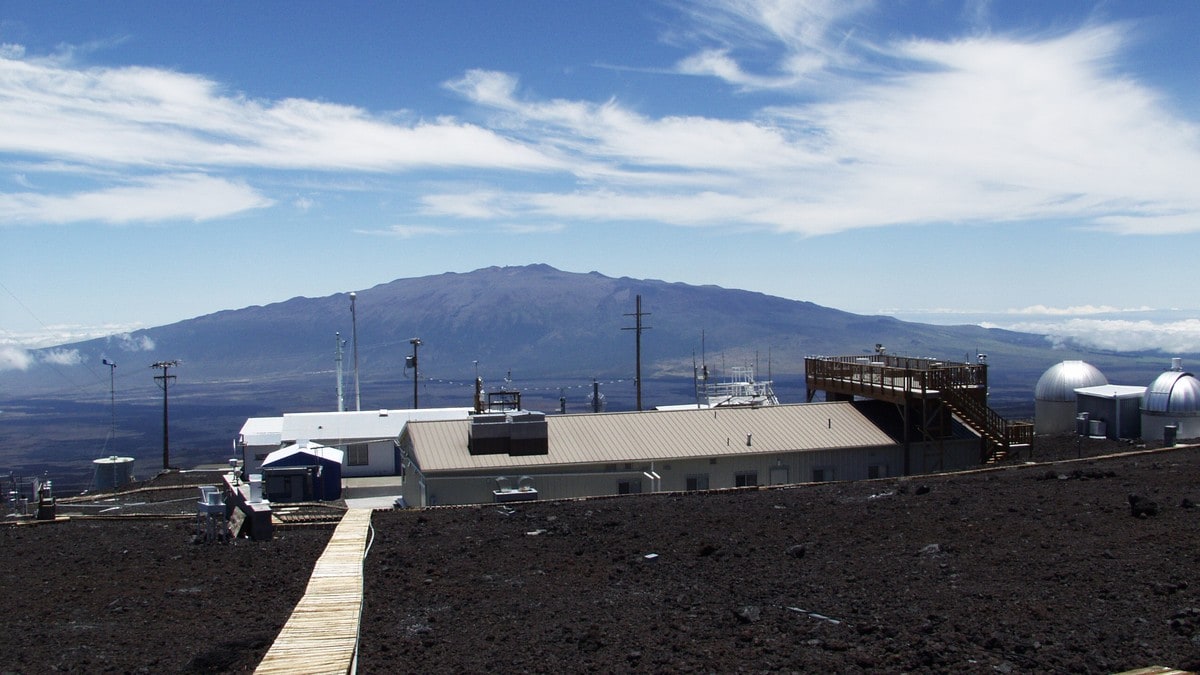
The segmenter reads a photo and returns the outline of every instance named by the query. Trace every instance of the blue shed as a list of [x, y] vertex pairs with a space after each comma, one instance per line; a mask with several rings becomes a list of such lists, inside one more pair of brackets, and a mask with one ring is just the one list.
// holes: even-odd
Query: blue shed
[[267, 498], [272, 501], [336, 500], [340, 498], [341, 488], [341, 471], [344, 454], [342, 450], [324, 446], [299, 443], [269, 453], [263, 462], [262, 468], [266, 485]]

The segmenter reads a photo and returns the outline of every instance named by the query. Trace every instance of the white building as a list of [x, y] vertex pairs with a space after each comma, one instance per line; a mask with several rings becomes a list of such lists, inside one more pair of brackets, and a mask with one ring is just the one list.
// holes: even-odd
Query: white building
[[1141, 421], [1140, 412], [1146, 387], [1106, 384], [1097, 386], [1076, 388], [1076, 433], [1093, 437], [1104, 436], [1115, 440], [1141, 438]]
[[401, 469], [396, 450], [396, 442], [407, 423], [416, 420], [466, 420], [472, 408], [431, 408], [422, 409], [294, 413], [285, 414], [281, 417], [249, 418], [240, 431], [237, 445], [241, 451], [247, 474], [258, 472], [268, 454], [288, 445], [312, 443], [344, 451], [342, 477], [383, 476], [398, 475]]
[[404, 498], [412, 507], [565, 498], [659, 491], [679, 491], [901, 476], [906, 465], [912, 473], [979, 466], [979, 436], [909, 444], [908, 449], [862, 411], [867, 408], [848, 401], [791, 405], [550, 416], [524, 412], [477, 416], [471, 420], [416, 422], [407, 425], [399, 441], [405, 475]]

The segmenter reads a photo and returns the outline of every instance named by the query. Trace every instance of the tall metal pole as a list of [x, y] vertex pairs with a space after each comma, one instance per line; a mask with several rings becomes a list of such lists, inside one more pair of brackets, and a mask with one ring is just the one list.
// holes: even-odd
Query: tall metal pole
[[163, 406], [163, 470], [170, 469], [169, 456], [168, 409], [168, 396], [169, 384], [171, 380], [175, 379], [175, 375], [169, 375], [169, 368], [178, 366], [178, 360], [173, 360], [164, 362], [157, 362], [151, 365], [151, 368], [161, 369], [164, 374], [154, 377], [154, 380], [159, 383], [162, 388], [164, 393]]
[[355, 389], [355, 401], [356, 411], [361, 411], [360, 387], [358, 357], [358, 347], [356, 321], [356, 293], [352, 291], [349, 295], [351, 302], [352, 324], [352, 347]]
[[343, 369], [343, 349], [345, 341], [340, 338], [340, 332], [335, 332], [335, 351], [336, 373], [337, 385], [336, 389], [337, 399], [337, 412], [344, 412]]
[[422, 343], [419, 338], [415, 337], [409, 340], [413, 350], [412, 356], [410, 358], [410, 364], [413, 369], [413, 409], [419, 409], [418, 396], [419, 379], [418, 372], [418, 348]]
[[625, 316], [634, 316], [636, 319], [635, 326], [622, 328], [622, 330], [636, 330], [636, 365], [635, 376], [637, 411], [643, 411], [642, 398], [641, 355], [641, 336], [643, 331], [650, 328], [642, 326], [642, 317], [650, 314], [642, 312], [642, 299], [640, 293], [636, 297], [636, 309], [634, 314], [625, 314]]
[[112, 441], [112, 451], [115, 455], [115, 373], [116, 363], [104, 358], [101, 363], [110, 367], [110, 411], [111, 415], [110, 428], [110, 437]]

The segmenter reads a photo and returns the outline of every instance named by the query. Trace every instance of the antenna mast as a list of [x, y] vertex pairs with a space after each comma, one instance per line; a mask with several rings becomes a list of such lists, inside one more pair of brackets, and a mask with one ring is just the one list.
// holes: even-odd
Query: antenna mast
[[358, 347], [356, 321], [356, 293], [352, 291], [349, 295], [351, 302], [352, 326], [352, 351], [355, 387], [355, 399], [356, 411], [361, 410], [360, 388], [358, 358]]
[[635, 376], [637, 411], [643, 411], [642, 397], [641, 356], [641, 338], [643, 330], [648, 330], [651, 328], [642, 326], [642, 317], [650, 314], [642, 312], [642, 298], [639, 293], [636, 297], [636, 309], [634, 314], [626, 314], [623, 316], [634, 316], [636, 320], [634, 327], [625, 327], [621, 330], [632, 330], [636, 331], [636, 365]]
[[154, 380], [158, 383], [162, 389], [164, 394], [163, 403], [163, 470], [170, 469], [169, 456], [168, 410], [168, 393], [170, 381], [176, 379], [176, 376], [168, 374], [170, 368], [178, 366], [179, 362], [178, 360], [158, 362], [151, 365], [151, 368], [161, 369], [164, 374], [154, 376]]

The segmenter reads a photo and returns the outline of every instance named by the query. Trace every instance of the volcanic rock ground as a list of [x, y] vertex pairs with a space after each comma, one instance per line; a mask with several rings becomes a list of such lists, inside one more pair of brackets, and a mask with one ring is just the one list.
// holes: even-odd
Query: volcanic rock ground
[[[1040, 441], [1034, 459], [1063, 460], [963, 474], [701, 494], [646, 495], [556, 503], [375, 512], [375, 535], [366, 563], [359, 672], [735, 672], [1115, 672], [1156, 664], [1200, 670], [1200, 508], [1200, 448], [1195, 446], [1105, 458], [1086, 456], [1130, 448], [1125, 444]], [[0, 672], [232, 672], [253, 670], [294, 606], [331, 531], [329, 526], [278, 530], [274, 541], [194, 544], [192, 520], [141, 516], [115, 520], [76, 518], [62, 523], [0, 527], [0, 582], [5, 620], [0, 646]]]

